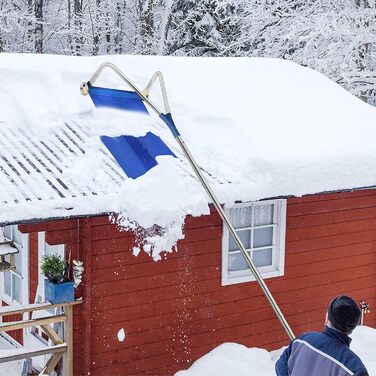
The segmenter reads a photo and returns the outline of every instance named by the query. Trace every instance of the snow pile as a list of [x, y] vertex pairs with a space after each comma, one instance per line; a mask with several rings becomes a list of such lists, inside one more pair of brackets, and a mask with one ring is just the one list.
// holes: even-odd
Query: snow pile
[[[118, 212], [118, 224], [127, 228], [145, 228], [139, 234], [148, 238], [146, 243], [141, 240], [138, 246], [150, 252], [155, 259], [159, 259], [161, 250], [170, 250], [183, 235], [182, 226], [186, 214], [199, 215], [208, 213], [208, 200], [169, 132], [159, 119], [95, 109], [89, 97], [80, 96], [79, 84], [89, 79], [99, 65], [108, 59], [117, 65], [143, 89], [156, 69], [163, 72], [175, 122], [192, 153], [210, 181], [221, 202], [230, 205], [236, 201], [251, 201], [272, 197], [313, 193], [370, 186], [376, 183], [376, 155], [374, 144], [376, 133], [376, 109], [360, 101], [319, 73], [283, 60], [255, 58], [188, 58], [145, 56], [71, 57], [0, 54], [1, 109], [0, 121], [3, 140], [11, 136], [13, 145], [20, 129], [31, 139], [38, 137], [53, 149], [56, 141], [52, 134], [58, 131], [62, 134], [65, 122], [83, 131], [83, 151], [60, 156], [60, 173], [56, 177], [68, 187], [75, 187], [86, 195], [61, 198], [46, 182], [45, 195], [35, 176], [21, 176], [24, 191], [42, 195], [42, 200], [26, 201], [19, 193], [17, 202], [12, 202], [12, 183], [4, 181], [0, 197], [0, 222], [64, 216]], [[106, 174], [108, 166], [99, 135], [124, 135], [143, 136], [148, 130], [160, 136], [179, 158], [158, 157], [159, 165], [137, 180], [125, 179], [117, 186]], [[113, 72], [106, 70], [96, 84], [107, 87], [124, 88], [123, 83]], [[163, 108], [159, 90], [155, 89], [150, 95], [154, 103]], [[10, 146], [7, 153], [18, 148]], [[9, 160], [17, 165], [16, 157]], [[119, 168], [118, 175], [125, 175]]]
[[176, 372], [175, 376], [204, 376], [208, 375], [225, 376], [261, 376], [275, 376], [274, 366], [269, 352], [263, 349], [255, 348], [248, 348], [242, 345], [234, 343], [224, 343], [196, 361], [188, 370]]
[[[175, 376], [205, 376], [209, 375], [224, 376], [275, 376], [274, 366], [284, 348], [270, 353], [265, 350], [256, 348], [248, 348], [242, 345], [234, 343], [224, 343], [196, 361], [188, 370], [176, 372]], [[370, 376], [376, 376], [376, 361], [375, 357], [376, 341], [376, 329], [365, 326], [358, 326], [352, 334], [353, 339], [351, 348], [361, 359], [368, 370]]]
[[375, 355], [376, 349], [376, 329], [371, 328], [366, 326], [358, 326], [352, 335], [353, 340], [351, 344], [351, 348], [355, 353], [359, 355], [361, 359], [367, 368], [370, 376], [376, 376], [376, 359]]
[[[188, 168], [181, 160], [170, 156], [160, 156], [156, 158], [159, 164], [137, 179], [126, 179], [116, 193], [100, 199], [107, 205], [106, 210], [117, 214], [111, 215], [111, 220], [118, 225], [120, 230], [132, 230], [136, 235], [136, 242], [140, 248], [152, 256], [154, 260], [159, 260], [163, 251], [169, 252], [173, 251], [178, 240], [184, 238], [183, 227], [185, 218], [188, 214], [196, 216], [209, 213], [208, 202], [204, 192], [198, 181], [187, 172]], [[179, 156], [179, 151], [176, 147], [174, 140], [167, 127], [163, 126], [155, 117], [121, 111], [105, 109], [98, 109], [85, 116], [86, 126], [91, 131], [85, 145], [91, 144], [88, 152], [77, 162], [76, 158], [71, 158], [64, 168], [62, 176], [66, 179], [85, 185], [104, 186], [106, 180], [104, 169], [103, 156], [100, 151], [103, 146], [100, 140], [100, 135], [115, 136], [122, 134], [137, 136], [143, 136], [150, 130], [168, 143], [175, 154]], [[84, 171], [96, 171], [95, 175], [81, 173]]]

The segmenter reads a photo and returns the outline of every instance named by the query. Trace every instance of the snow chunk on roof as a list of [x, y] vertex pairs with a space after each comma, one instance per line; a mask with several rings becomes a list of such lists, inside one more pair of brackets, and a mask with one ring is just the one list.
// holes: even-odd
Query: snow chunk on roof
[[[2, 185], [0, 222], [20, 221], [29, 219], [126, 211], [132, 219], [142, 225], [180, 223], [186, 214], [208, 213], [206, 197], [168, 131], [156, 118], [150, 118], [151, 130], [163, 139], [179, 158], [161, 157], [158, 166], [136, 181], [127, 178], [99, 140], [101, 134], [145, 134], [149, 126], [145, 119], [128, 118], [96, 110], [88, 97], [80, 96], [79, 84], [89, 79], [99, 64], [108, 60], [114, 63], [142, 89], [156, 70], [163, 72], [176, 125], [223, 203], [230, 204], [237, 200], [250, 201], [270, 197], [305, 194], [372, 186], [376, 183], [376, 153], [374, 148], [376, 109], [362, 102], [317, 72], [283, 60], [256, 58], [195, 58], [138, 56], [70, 57], [1, 54], [0, 59], [1, 144], [0, 179]], [[123, 84], [115, 74], [106, 70], [97, 82], [100, 86], [124, 88]], [[162, 105], [159, 93], [156, 89], [150, 96], [157, 105]]]

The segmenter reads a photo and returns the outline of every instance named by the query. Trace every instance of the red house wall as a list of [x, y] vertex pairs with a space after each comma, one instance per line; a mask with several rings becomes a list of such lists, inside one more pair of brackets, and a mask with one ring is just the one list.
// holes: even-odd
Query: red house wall
[[38, 261], [39, 263], [38, 254], [38, 234], [35, 232], [29, 234], [29, 252], [30, 250], [29, 259], [29, 293], [30, 303], [34, 303], [36, 295], [38, 283]]
[[[185, 239], [178, 243], [178, 252], [167, 255], [162, 261], [155, 262], [142, 252], [138, 257], [132, 256], [133, 236], [127, 232], [120, 232], [104, 217], [48, 223], [47, 241], [57, 244], [65, 239], [74, 256], [84, 260], [85, 272], [80, 294], [84, 299], [84, 304], [75, 310], [75, 375], [172, 375], [178, 370], [187, 368], [192, 362], [222, 342], [234, 341], [245, 345], [274, 349], [286, 344], [288, 340], [256, 282], [251, 282], [229, 286], [221, 286], [221, 258], [222, 224], [217, 214], [213, 211], [210, 216], [186, 219]], [[310, 330], [322, 329], [327, 304], [334, 295], [347, 293], [359, 301], [365, 300], [374, 308], [376, 303], [376, 189], [350, 192], [317, 195], [288, 199], [286, 241], [285, 276], [267, 280], [268, 285], [296, 334]], [[376, 327], [375, 314], [365, 317], [365, 324]], [[125, 341], [119, 342], [117, 334], [123, 328], [126, 334]]]

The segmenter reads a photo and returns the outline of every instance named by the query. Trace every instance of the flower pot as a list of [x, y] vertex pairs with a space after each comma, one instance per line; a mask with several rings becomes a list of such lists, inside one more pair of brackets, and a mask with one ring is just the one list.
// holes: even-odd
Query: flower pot
[[67, 302], [74, 301], [74, 282], [69, 281], [62, 283], [53, 283], [48, 280], [45, 280], [45, 300], [51, 302], [49, 303], [55, 304]]

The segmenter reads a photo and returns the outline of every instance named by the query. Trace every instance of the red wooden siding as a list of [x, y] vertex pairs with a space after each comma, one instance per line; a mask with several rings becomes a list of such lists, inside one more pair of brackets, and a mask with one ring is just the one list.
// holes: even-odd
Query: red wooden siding
[[[374, 307], [376, 303], [376, 291], [374, 287], [376, 282], [376, 190], [364, 190], [345, 193], [308, 196], [303, 198], [293, 198], [288, 200], [287, 215], [286, 250], [286, 276], [275, 290], [277, 291], [287, 283], [287, 289], [297, 296], [299, 310], [306, 313], [309, 329], [320, 330], [322, 323], [321, 306], [324, 310], [329, 299], [338, 294], [349, 294], [359, 301], [365, 299]], [[297, 317], [295, 327], [298, 333], [307, 329], [307, 324], [299, 321]], [[376, 326], [375, 315], [365, 316], [365, 324]], [[312, 304], [312, 297], [317, 303], [317, 308], [307, 310]]]
[[[178, 252], [167, 254], [162, 261], [155, 262], [142, 251], [138, 257], [132, 256], [133, 236], [127, 232], [121, 232], [104, 216], [100, 217], [40, 224], [39, 230], [29, 224], [28, 231], [41, 231], [47, 229], [47, 239], [54, 244], [67, 243], [74, 256], [84, 261], [85, 271], [83, 285], [79, 293], [84, 299], [84, 305], [75, 309], [75, 375], [169, 375], [186, 368], [195, 360], [223, 342], [232, 341], [246, 345], [275, 349], [288, 343], [287, 338], [256, 282], [221, 287], [221, 258], [222, 224], [217, 214], [213, 210], [211, 215], [198, 218], [186, 218], [185, 239], [178, 243]], [[366, 300], [372, 307], [376, 307], [376, 190], [365, 190], [288, 199], [287, 218], [285, 276], [266, 280], [296, 334], [310, 330], [320, 330], [323, 326], [326, 308], [331, 298], [339, 294], [351, 294], [357, 301]], [[375, 313], [365, 317], [365, 324], [376, 326]], [[123, 343], [118, 340], [117, 334], [123, 328], [127, 334]]]
[[29, 240], [29, 251], [30, 249], [29, 260], [30, 265], [29, 272], [29, 295], [30, 303], [34, 303], [36, 295], [38, 283], [38, 261], [39, 263], [38, 256], [38, 233], [32, 232], [34, 233], [30, 233]]

